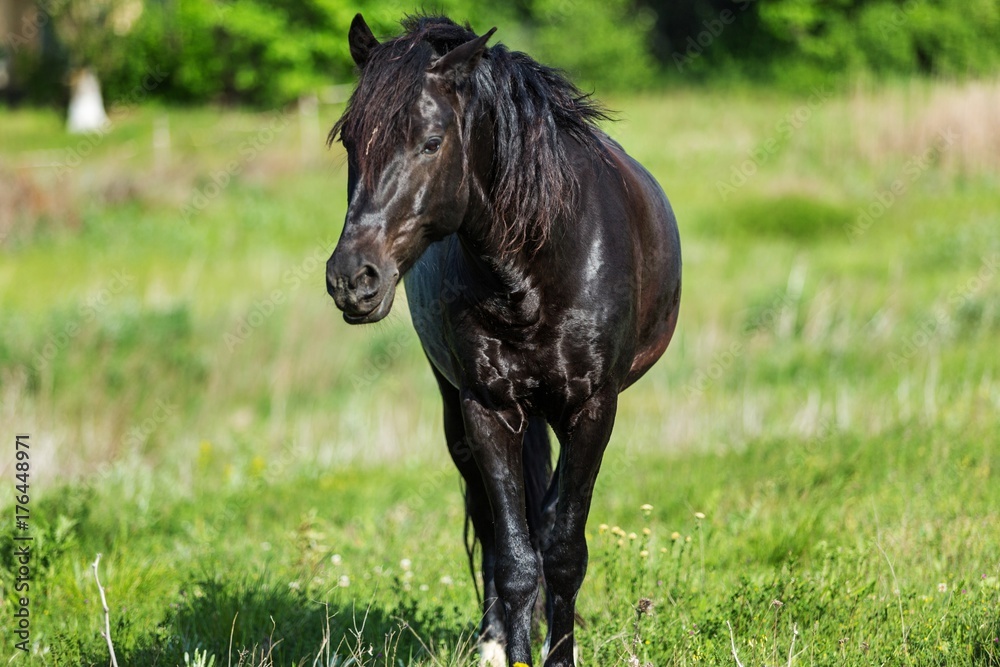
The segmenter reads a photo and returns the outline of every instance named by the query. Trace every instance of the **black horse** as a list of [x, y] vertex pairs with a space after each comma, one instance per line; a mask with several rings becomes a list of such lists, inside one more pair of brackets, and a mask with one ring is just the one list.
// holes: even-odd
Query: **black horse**
[[[542, 658], [546, 666], [574, 665], [575, 600], [587, 566], [585, 527], [598, 470], [613, 427], [619, 394], [643, 375], [665, 350], [676, 327], [681, 286], [680, 242], [671, 206], [654, 178], [595, 125], [605, 112], [559, 73], [501, 45], [485, 46], [494, 29], [480, 36], [446, 18], [408, 17], [403, 35], [380, 44], [359, 14], [349, 30], [350, 51], [359, 68], [359, 82], [346, 110], [330, 132], [330, 142], [339, 137], [348, 153], [348, 209], [342, 235], [327, 265], [327, 289], [349, 324], [377, 322], [391, 310], [397, 283], [404, 277], [412, 320], [440, 388], [448, 447], [465, 483], [466, 511], [481, 545], [485, 611], [480, 634], [484, 664], [531, 665], [530, 627], [541, 574], [545, 586], [548, 636]], [[547, 423], [561, 442], [553, 475]]]

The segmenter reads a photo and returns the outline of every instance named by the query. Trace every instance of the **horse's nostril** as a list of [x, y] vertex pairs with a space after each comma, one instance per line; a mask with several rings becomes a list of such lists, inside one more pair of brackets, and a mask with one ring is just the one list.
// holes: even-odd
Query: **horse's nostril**
[[378, 270], [372, 264], [365, 264], [354, 277], [352, 281], [360, 301], [375, 295], [378, 292], [380, 284], [380, 278]]

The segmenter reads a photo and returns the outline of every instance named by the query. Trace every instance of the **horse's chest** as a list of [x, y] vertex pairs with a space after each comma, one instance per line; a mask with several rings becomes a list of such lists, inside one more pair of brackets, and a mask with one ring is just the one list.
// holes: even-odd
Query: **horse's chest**
[[449, 239], [445, 239], [430, 246], [404, 277], [404, 282], [411, 319], [425, 353], [438, 372], [455, 386], [460, 386], [455, 361], [448, 345], [444, 327], [443, 311], [448, 305], [449, 301], [455, 298], [445, 284], [443, 267]]
[[437, 371], [455, 387], [476, 386], [485, 391], [498, 403], [514, 402], [545, 412], [567, 403], [575, 403], [589, 396], [601, 383], [601, 379], [610, 369], [606, 355], [593, 338], [593, 332], [600, 328], [584, 317], [565, 316], [561, 326], [551, 326], [544, 322], [521, 331], [493, 331], [482, 324], [467, 305], [468, 293], [448, 266], [450, 238], [431, 245], [405, 277], [406, 292], [412, 321], [426, 355]]

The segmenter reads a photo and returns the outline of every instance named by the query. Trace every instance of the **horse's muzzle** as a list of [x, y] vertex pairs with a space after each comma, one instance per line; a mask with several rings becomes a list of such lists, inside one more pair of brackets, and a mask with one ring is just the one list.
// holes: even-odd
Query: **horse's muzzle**
[[342, 255], [335, 251], [328, 261], [326, 274], [327, 290], [348, 323], [355, 324], [375, 322], [385, 317], [389, 312], [393, 303], [398, 271], [381, 269], [375, 265], [356, 256]]

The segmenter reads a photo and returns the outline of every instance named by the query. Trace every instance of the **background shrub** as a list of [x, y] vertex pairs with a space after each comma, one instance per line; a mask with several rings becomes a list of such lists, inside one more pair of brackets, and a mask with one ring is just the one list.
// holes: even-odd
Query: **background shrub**
[[[443, 0], [427, 10], [444, 13], [480, 32], [498, 25], [497, 40], [569, 71], [582, 87], [610, 91], [633, 91], [672, 82], [749, 78], [803, 90], [818, 83], [845, 82], [860, 74], [884, 78], [917, 74], [963, 78], [987, 75], [1000, 65], [1000, 6], [993, 0], [683, 0], [521, 0], [496, 9], [464, 0]], [[63, 103], [66, 68], [85, 60], [100, 73], [109, 102], [134, 99], [135, 85], [149, 72], [164, 73], [149, 96], [180, 103], [220, 102], [274, 107], [352, 79], [353, 67], [345, 37], [354, 14], [360, 10], [381, 39], [398, 33], [401, 16], [421, 10], [415, 3], [335, 0], [145, 0], [141, 15], [126, 33], [107, 43], [99, 56], [67, 52], [50, 24], [45, 25], [45, 47], [40, 53], [5, 45], [14, 58], [20, 94], [36, 102]], [[57, 7], [70, 7], [85, 0], [73, 0]]]

